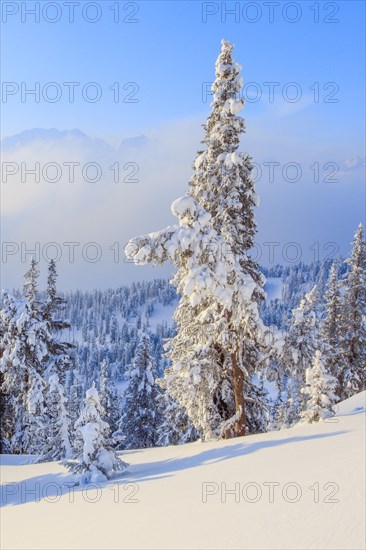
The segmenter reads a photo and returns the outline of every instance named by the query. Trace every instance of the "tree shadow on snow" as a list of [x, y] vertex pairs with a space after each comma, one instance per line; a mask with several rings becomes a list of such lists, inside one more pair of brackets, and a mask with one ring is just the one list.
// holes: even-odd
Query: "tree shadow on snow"
[[[112, 490], [114, 490], [117, 483], [125, 485], [129, 492], [132, 487], [132, 481], [125, 478], [127, 472], [120, 473], [111, 479], [104, 482], [85, 484], [77, 483], [77, 477], [66, 473], [53, 473], [36, 476], [17, 482], [11, 482], [2, 484], [0, 488], [0, 508], [8, 506], [14, 506], [34, 502], [46, 501], [52, 504], [59, 502], [62, 498], [66, 498], [70, 502], [74, 502], [74, 496], [81, 491], [84, 499], [87, 503], [94, 503], [99, 501], [101, 497], [101, 489], [110, 488], [112, 498], [113, 496]], [[151, 479], [160, 479], [167, 476], [160, 475], [152, 478], [146, 477], [143, 481], [148, 481]]]
[[[116, 484], [129, 485], [171, 477], [174, 472], [216, 463], [226, 460], [255, 453], [267, 448], [271, 448], [283, 445], [299, 443], [310, 440], [326, 438], [344, 434], [348, 430], [338, 431], [339, 432], [289, 437], [280, 439], [260, 441], [248, 444], [244, 442], [223, 446], [218, 448], [208, 449], [188, 457], [175, 458], [135, 465], [131, 464], [127, 470], [104, 483], [84, 485], [75, 485], [77, 478], [65, 472], [45, 474], [26, 479], [19, 482], [6, 483], [1, 488], [0, 507], [23, 504], [30, 502], [37, 502], [45, 500], [51, 503], [56, 503], [67, 494], [70, 501], [72, 494], [82, 491], [84, 500], [91, 502], [93, 498], [97, 499], [97, 491], [106, 488], [112, 489]], [[134, 451], [127, 453], [133, 457]], [[142, 451], [136, 449], [136, 453]], [[176, 452], [179, 452], [179, 445]]]
[[366, 408], [362, 406], [360, 406], [355, 408], [351, 411], [342, 413], [338, 413], [334, 418], [342, 417], [347, 416], [351, 416], [359, 414], [364, 413], [366, 412]]

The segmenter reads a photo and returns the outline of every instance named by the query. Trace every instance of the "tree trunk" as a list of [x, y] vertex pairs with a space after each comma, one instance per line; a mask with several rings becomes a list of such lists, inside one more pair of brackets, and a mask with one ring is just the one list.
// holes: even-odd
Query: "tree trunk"
[[[240, 366], [239, 354], [241, 349], [240, 346], [236, 346], [236, 348], [230, 355], [230, 359], [232, 367], [233, 387], [235, 402], [235, 419], [232, 425], [231, 423], [222, 435], [225, 438], [239, 437], [245, 435], [245, 427], [246, 423], [244, 403], [244, 374]], [[229, 325], [232, 317], [232, 312], [231, 311], [227, 313], [227, 317]]]
[[244, 403], [245, 402], [244, 395], [244, 374], [239, 364], [239, 360], [238, 356], [239, 350], [235, 350], [235, 352], [231, 353], [230, 358], [232, 367], [232, 371], [233, 379], [232, 377], [235, 405], [235, 414], [230, 419], [226, 421], [222, 429], [221, 437], [225, 439], [231, 439], [229, 438], [244, 436], [246, 423]]
[[233, 373], [233, 382], [235, 402], [235, 408], [237, 417], [234, 424], [234, 437], [245, 436], [245, 428], [246, 422], [244, 404], [244, 374], [239, 364], [238, 351], [237, 349], [235, 352], [231, 354], [231, 358]]

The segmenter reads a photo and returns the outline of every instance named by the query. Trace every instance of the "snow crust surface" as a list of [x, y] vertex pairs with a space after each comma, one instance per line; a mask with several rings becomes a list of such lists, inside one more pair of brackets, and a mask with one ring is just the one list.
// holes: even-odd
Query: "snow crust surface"
[[2, 549], [211, 549], [362, 549], [365, 542], [365, 391], [339, 404], [336, 416], [321, 423], [298, 425], [290, 429], [242, 438], [126, 452], [122, 456], [131, 466], [116, 479], [86, 487], [66, 487], [65, 483], [72, 485], [72, 476], [58, 463], [32, 464], [30, 457], [2, 455], [1, 544]]

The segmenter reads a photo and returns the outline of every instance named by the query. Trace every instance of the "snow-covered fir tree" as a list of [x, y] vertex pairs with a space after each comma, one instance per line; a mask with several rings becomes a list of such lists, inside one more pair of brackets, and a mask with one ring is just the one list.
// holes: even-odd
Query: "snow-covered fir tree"
[[[75, 368], [72, 372], [72, 382], [69, 390], [67, 400], [68, 398], [67, 408], [70, 419], [70, 426], [74, 426], [76, 421], [79, 417], [80, 411], [80, 407], [82, 400], [83, 391], [82, 390], [82, 383], [80, 379], [81, 376], [79, 371]], [[72, 446], [75, 438], [75, 434], [74, 430], [70, 430], [70, 439]]]
[[[179, 403], [171, 398], [169, 392], [165, 389], [169, 383], [171, 370], [167, 367], [166, 372], [166, 376], [158, 381], [163, 390], [158, 399], [161, 421], [158, 430], [158, 436], [157, 445], [162, 446], [183, 444], [195, 441], [200, 438], [200, 434], [194, 426], [184, 409]], [[173, 379], [176, 381], [173, 375]]]
[[27, 372], [28, 374], [28, 389], [25, 395], [26, 399], [26, 410], [24, 426], [24, 432], [21, 439], [23, 447], [27, 453], [37, 455], [42, 458], [44, 445], [45, 431], [47, 423], [45, 404], [45, 396], [46, 382], [33, 366], [28, 366]]
[[65, 329], [70, 329], [70, 323], [59, 317], [64, 311], [66, 304], [66, 300], [62, 297], [58, 295], [56, 286], [57, 274], [55, 260], [49, 261], [47, 283], [45, 302], [42, 305], [42, 317], [47, 324], [48, 332], [50, 336], [47, 342], [48, 352], [49, 350], [50, 363], [47, 370], [53, 367], [51, 372], [57, 372], [60, 383], [64, 384], [66, 374], [72, 367], [72, 359], [71, 354], [75, 346], [69, 342], [61, 341], [60, 336]]
[[287, 396], [284, 402], [285, 411], [279, 415], [284, 419], [284, 425], [291, 425], [299, 420], [301, 411], [305, 409], [307, 394], [301, 391], [305, 384], [306, 370], [311, 367], [315, 352], [319, 349], [320, 344], [319, 337], [319, 324], [317, 316], [317, 308], [319, 298], [316, 285], [312, 290], [302, 299], [299, 306], [293, 310], [291, 323], [289, 331], [285, 338], [283, 349], [279, 361], [282, 377], [286, 384], [284, 391]]
[[143, 333], [132, 365], [127, 374], [129, 380], [129, 384], [124, 395], [124, 411], [121, 419], [120, 428], [120, 432], [125, 436], [121, 445], [122, 447], [127, 449], [152, 447], [156, 445], [158, 440], [158, 432], [160, 419], [158, 401], [160, 390], [156, 382], [156, 366], [152, 357], [149, 337]]
[[65, 301], [57, 296], [55, 284], [56, 274], [54, 262], [50, 263], [46, 298], [45, 302], [39, 299], [38, 290], [38, 280], [39, 272], [37, 263], [33, 258], [26, 274], [22, 297], [16, 300], [5, 294], [1, 316], [4, 330], [4, 341], [1, 360], [2, 378], [2, 390], [7, 397], [6, 430], [11, 443], [10, 447], [13, 452], [23, 452], [42, 454], [47, 433], [48, 422], [55, 419], [49, 418], [45, 402], [47, 395], [47, 380], [53, 374], [59, 372], [64, 380], [66, 372], [71, 366], [71, 360], [68, 354], [73, 345], [59, 341], [58, 334], [63, 328], [69, 327], [68, 323], [54, 319], [57, 309]]
[[[260, 274], [258, 266], [247, 253], [253, 247], [256, 228], [254, 217], [254, 207], [259, 203], [251, 176], [252, 166], [251, 159], [248, 154], [238, 152], [240, 135], [245, 132], [245, 121], [239, 114], [244, 105], [244, 100], [238, 96], [244, 82], [240, 74], [241, 66], [232, 59], [233, 45], [223, 39], [221, 51], [216, 63], [216, 79], [212, 87], [213, 96], [212, 111], [205, 126], [206, 135], [203, 141], [207, 149], [198, 153], [195, 163], [195, 171], [190, 181], [190, 194], [212, 215], [211, 222], [213, 227], [225, 241], [224, 246], [234, 254], [243, 273], [250, 275], [257, 284], [245, 309], [242, 314], [245, 319], [236, 336], [237, 343], [232, 346], [234, 354], [223, 345], [221, 352], [221, 360], [223, 375], [221, 390], [221, 396], [216, 398], [226, 412], [226, 429], [229, 435], [242, 435], [266, 430], [265, 410], [265, 395], [253, 384], [252, 379], [259, 363], [259, 349], [263, 343], [258, 333], [263, 333], [263, 327], [259, 321], [257, 311], [257, 305], [264, 296], [263, 291], [264, 277]], [[232, 399], [233, 394], [235, 399], [235, 422], [234, 427], [227, 417], [228, 409], [227, 403]], [[228, 333], [233, 336], [235, 331], [231, 321], [233, 312], [223, 311], [228, 319]], [[245, 398], [245, 412], [242, 394]]]
[[70, 418], [67, 409], [67, 400], [64, 393], [64, 389], [57, 374], [53, 373], [49, 378], [46, 393], [46, 399], [45, 401], [47, 414], [43, 432], [44, 438], [42, 450], [42, 458], [47, 461], [54, 460], [59, 460], [71, 458], [72, 454], [70, 439]]
[[323, 355], [323, 360], [326, 370], [331, 374], [337, 378], [337, 394], [340, 390], [343, 357], [342, 350], [340, 345], [341, 341], [342, 317], [342, 299], [340, 285], [338, 278], [338, 272], [337, 263], [333, 263], [330, 271], [325, 293], [324, 300], [325, 317], [321, 325], [321, 336]]
[[9, 440], [9, 435], [11, 431], [12, 420], [10, 411], [9, 396], [5, 391], [4, 384], [4, 374], [0, 371], [0, 409], [1, 413], [0, 432], [0, 454], [6, 454], [11, 452]]
[[312, 366], [306, 369], [306, 385], [302, 388], [302, 392], [307, 396], [306, 405], [305, 409], [300, 414], [302, 420], [309, 423], [321, 421], [335, 413], [334, 406], [338, 398], [335, 393], [335, 389], [337, 385], [337, 379], [327, 372], [323, 361], [321, 351], [317, 350], [314, 357]]
[[223, 41], [220, 55], [216, 64], [216, 80], [213, 86], [214, 98], [211, 114], [206, 124], [205, 151], [200, 151], [194, 164], [195, 172], [191, 180], [188, 195], [174, 202], [172, 206], [173, 213], [178, 219], [178, 224], [159, 232], [133, 239], [126, 249], [127, 255], [137, 263], [162, 263], [171, 259], [177, 268], [173, 283], [181, 297], [174, 317], [178, 328], [177, 334], [166, 346], [177, 382], [171, 381], [168, 388], [171, 397], [183, 407], [196, 428], [207, 438], [219, 435], [226, 437], [243, 435], [264, 427], [265, 422], [259, 421], [263, 405], [253, 385], [252, 378], [258, 366], [264, 328], [259, 318], [258, 303], [263, 296], [263, 279], [256, 264], [248, 256], [255, 232], [253, 208], [257, 201], [251, 176], [252, 165], [248, 155], [237, 151], [241, 134], [244, 130], [244, 121], [238, 114], [243, 106], [243, 101], [238, 95], [242, 85], [239, 65], [232, 60], [232, 44]]
[[289, 389], [289, 380], [285, 376], [281, 382], [281, 387], [278, 392], [277, 397], [270, 410], [269, 427], [269, 431], [277, 430], [290, 427], [293, 421], [293, 417], [292, 412], [290, 405], [292, 404], [292, 396], [290, 395], [291, 385]]
[[360, 224], [355, 235], [351, 255], [347, 262], [349, 266], [349, 271], [345, 280], [345, 288], [342, 303], [342, 318], [341, 343], [343, 358], [342, 371], [340, 377], [340, 384], [341, 386], [340, 395], [343, 400], [365, 389], [366, 385], [366, 246], [363, 233], [364, 233], [362, 224]]
[[340, 284], [338, 278], [338, 273], [337, 264], [333, 263], [330, 272], [328, 282], [325, 293], [325, 318], [322, 324], [321, 334], [325, 342], [334, 347], [336, 347], [339, 342], [340, 325], [342, 305], [341, 304], [341, 299]]
[[40, 307], [40, 303], [37, 299], [38, 295], [38, 285], [39, 271], [38, 264], [34, 258], [32, 258], [28, 271], [25, 273], [24, 278], [25, 280], [23, 286], [23, 297], [28, 301], [30, 309], [33, 311]]
[[[239, 96], [243, 86], [243, 79], [240, 74], [242, 66], [234, 61], [232, 54], [234, 47], [230, 42], [222, 39], [222, 48], [215, 65], [216, 71], [216, 78], [212, 86], [213, 98], [211, 105], [211, 112], [205, 125], [205, 136], [202, 143], [206, 145], [206, 149], [199, 152], [194, 164], [194, 173], [189, 183], [189, 194], [195, 198], [211, 216], [211, 222], [213, 226], [230, 246], [231, 252], [235, 254], [244, 271], [249, 273], [260, 285], [264, 284], [264, 279], [260, 273], [258, 265], [246, 254], [253, 246], [256, 227], [253, 209], [259, 202], [251, 176], [253, 166], [249, 155], [238, 151], [241, 136], [245, 131], [245, 121], [239, 114], [244, 106], [244, 99]], [[258, 287], [257, 290], [263, 298], [263, 291]]]
[[[225, 344], [230, 349], [231, 337], [235, 337], [236, 333], [230, 333], [228, 326], [228, 317], [223, 312], [230, 308], [232, 312], [232, 326], [240, 319], [257, 284], [249, 275], [242, 274], [234, 255], [224, 249], [224, 241], [210, 225], [210, 214], [203, 210], [192, 197], [186, 196], [175, 201], [172, 206], [173, 213], [178, 217], [179, 225], [169, 227], [157, 234], [143, 236], [130, 243], [131, 250], [126, 249], [136, 263], [159, 262], [169, 257], [180, 267], [173, 280], [182, 296], [175, 314], [178, 330], [177, 336], [168, 343], [168, 355], [172, 361], [174, 372], [183, 380], [168, 385], [171, 397], [179, 402], [185, 409], [197, 430], [201, 430], [205, 438], [220, 434], [224, 412], [235, 421], [235, 402], [229, 376], [224, 377], [228, 370], [227, 364], [221, 365], [225, 358], [222, 348]], [[214, 253], [218, 246], [221, 254]]]
[[15, 401], [15, 397], [12, 390], [12, 378], [16, 373], [15, 369], [9, 374], [9, 369], [10, 365], [2, 358], [7, 348], [11, 345], [16, 333], [16, 314], [17, 310], [15, 300], [12, 296], [3, 290], [3, 305], [0, 314], [1, 343], [0, 352], [0, 388], [1, 410], [0, 437], [1, 453], [8, 453], [12, 451], [10, 442], [12, 438], [14, 431], [17, 430], [16, 425], [19, 421], [19, 414], [14, 418]]
[[119, 424], [121, 408], [117, 389], [111, 378], [110, 373], [109, 364], [105, 358], [100, 365], [100, 390], [99, 392], [100, 402], [105, 412], [105, 419], [109, 424], [112, 436], [119, 428]]
[[7, 326], [6, 343], [0, 362], [0, 366], [3, 373], [3, 390], [9, 397], [9, 403], [11, 410], [10, 444], [12, 452], [26, 452], [38, 454], [41, 452], [42, 440], [41, 430], [44, 423], [44, 396], [45, 382], [43, 376], [45, 365], [48, 358], [47, 342], [50, 337], [47, 326], [42, 316], [38, 293], [37, 281], [39, 273], [37, 264], [33, 258], [30, 268], [26, 273], [22, 299], [17, 301], [5, 297], [6, 306], [2, 312], [2, 316]]
[[72, 461], [66, 461], [65, 463], [69, 470], [73, 473], [81, 475], [81, 481], [87, 483], [92, 482], [96, 483], [105, 481], [117, 473], [126, 469], [127, 464], [120, 459], [115, 452], [108, 444], [108, 440], [110, 433], [110, 429], [108, 423], [102, 420], [105, 413], [100, 403], [98, 392], [94, 385], [87, 392], [80, 415], [75, 425], [76, 437], [74, 444], [74, 455], [76, 460]]

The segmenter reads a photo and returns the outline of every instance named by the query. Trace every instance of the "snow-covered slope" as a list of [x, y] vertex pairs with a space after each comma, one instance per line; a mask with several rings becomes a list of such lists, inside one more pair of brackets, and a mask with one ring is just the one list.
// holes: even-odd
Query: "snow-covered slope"
[[75, 487], [74, 492], [63, 485], [71, 479], [63, 467], [56, 463], [24, 465], [30, 458], [3, 456], [2, 476], [3, 488], [1, 517], [2, 521], [1, 548], [6, 549], [115, 549], [119, 548], [174, 549], [248, 549], [355, 549], [364, 548], [365, 534], [365, 391], [340, 404], [338, 414], [324, 423], [298, 426], [288, 430], [224, 441], [192, 444], [124, 453], [124, 457], [130, 464], [129, 470], [118, 479], [101, 487]]
[[283, 282], [281, 278], [277, 277], [267, 277], [266, 279], [265, 290], [267, 298], [267, 300], [273, 300], [277, 299], [281, 300], [282, 294], [282, 290]]

